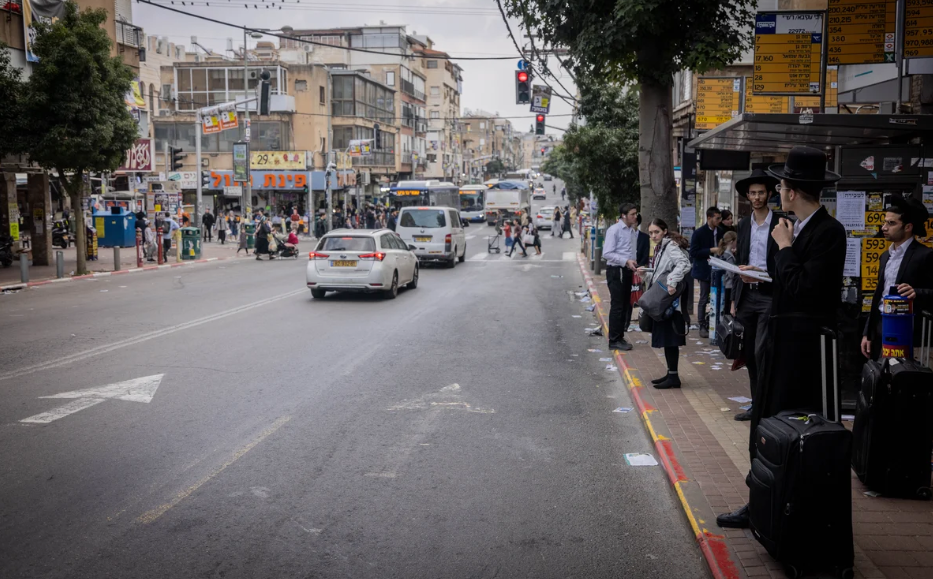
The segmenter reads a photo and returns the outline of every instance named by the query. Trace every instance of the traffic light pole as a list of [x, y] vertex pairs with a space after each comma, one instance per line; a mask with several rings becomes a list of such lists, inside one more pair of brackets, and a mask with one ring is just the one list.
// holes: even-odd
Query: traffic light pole
[[201, 225], [202, 188], [201, 169], [201, 147], [202, 127], [201, 116], [199, 112], [197, 119], [195, 130], [196, 137], [195, 146], [196, 163], [198, 179], [196, 181], [196, 199], [194, 211], [194, 225], [200, 229]]

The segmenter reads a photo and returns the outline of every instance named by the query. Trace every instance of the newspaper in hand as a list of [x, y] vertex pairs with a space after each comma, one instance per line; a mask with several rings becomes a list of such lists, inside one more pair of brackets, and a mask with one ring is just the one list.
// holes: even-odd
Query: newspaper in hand
[[737, 266], [712, 256], [709, 260], [711, 266], [720, 269], [756, 279], [763, 282], [771, 282], [773, 281], [767, 273], [754, 270], [742, 270]]

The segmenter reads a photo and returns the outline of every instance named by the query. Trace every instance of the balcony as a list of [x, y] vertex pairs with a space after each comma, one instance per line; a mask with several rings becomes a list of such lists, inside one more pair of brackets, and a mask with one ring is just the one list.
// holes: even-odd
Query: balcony
[[123, 22], [115, 22], [116, 30], [116, 43], [137, 48], [142, 47], [143, 39], [143, 34], [142, 29], [129, 23]]
[[425, 101], [425, 94], [422, 92], [415, 89], [412, 82], [401, 79], [400, 81], [400, 85], [403, 93], [413, 97], [418, 100]]
[[354, 167], [366, 167], [377, 166], [394, 167], [395, 163], [395, 152], [390, 152], [374, 151], [370, 156], [353, 157], [352, 162]]

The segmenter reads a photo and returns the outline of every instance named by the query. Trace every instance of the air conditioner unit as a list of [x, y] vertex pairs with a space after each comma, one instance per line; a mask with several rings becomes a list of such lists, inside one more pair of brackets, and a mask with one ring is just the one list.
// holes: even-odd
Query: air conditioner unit
[[314, 46], [313, 44], [308, 43], [304, 43], [304, 48], [305, 52], [313, 52]]
[[260, 78], [260, 71], [251, 70], [249, 71], [248, 72], [248, 79], [251, 80], [256, 80]]

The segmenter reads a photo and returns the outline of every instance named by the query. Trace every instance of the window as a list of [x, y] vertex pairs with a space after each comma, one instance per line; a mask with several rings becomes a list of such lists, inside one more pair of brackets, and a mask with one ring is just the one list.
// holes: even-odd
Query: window
[[400, 226], [414, 228], [440, 228], [446, 226], [444, 210], [422, 209], [412, 209], [403, 211], [400, 221]]
[[431, 69], [435, 69], [438, 68], [438, 61], [436, 60], [428, 60], [427, 63], [427, 68]]
[[451, 226], [454, 227], [462, 226], [461, 222], [458, 216], [456, 211], [450, 209], [449, 213], [451, 222]]
[[325, 237], [320, 243], [317, 249], [325, 251], [346, 251], [371, 252], [375, 251], [375, 243], [372, 237], [335, 237]]
[[479, 125], [479, 129], [484, 130], [485, 130], [486, 126], [486, 123], [484, 122], [480, 122]]
[[433, 119], [440, 119], [440, 111], [431, 111], [430, 114], [430, 118]]
[[431, 88], [430, 86], [430, 92], [431, 96], [439, 96], [440, 94], [440, 87], [436, 86], [432, 86]]
[[395, 71], [386, 71], [386, 80], [385, 84], [388, 86], [393, 87], [395, 86], [395, 75], [396, 75]]
[[394, 250], [402, 249], [397, 242], [396, 237], [392, 234], [387, 234], [380, 237], [380, 245], [383, 249], [387, 249]]
[[306, 80], [296, 80], [295, 83], [295, 91], [298, 92], [303, 92], [307, 91], [308, 87], [308, 84]]
[[325, 87], [320, 85], [319, 90], [319, 101], [322, 105], [326, 104], [326, 94]]

